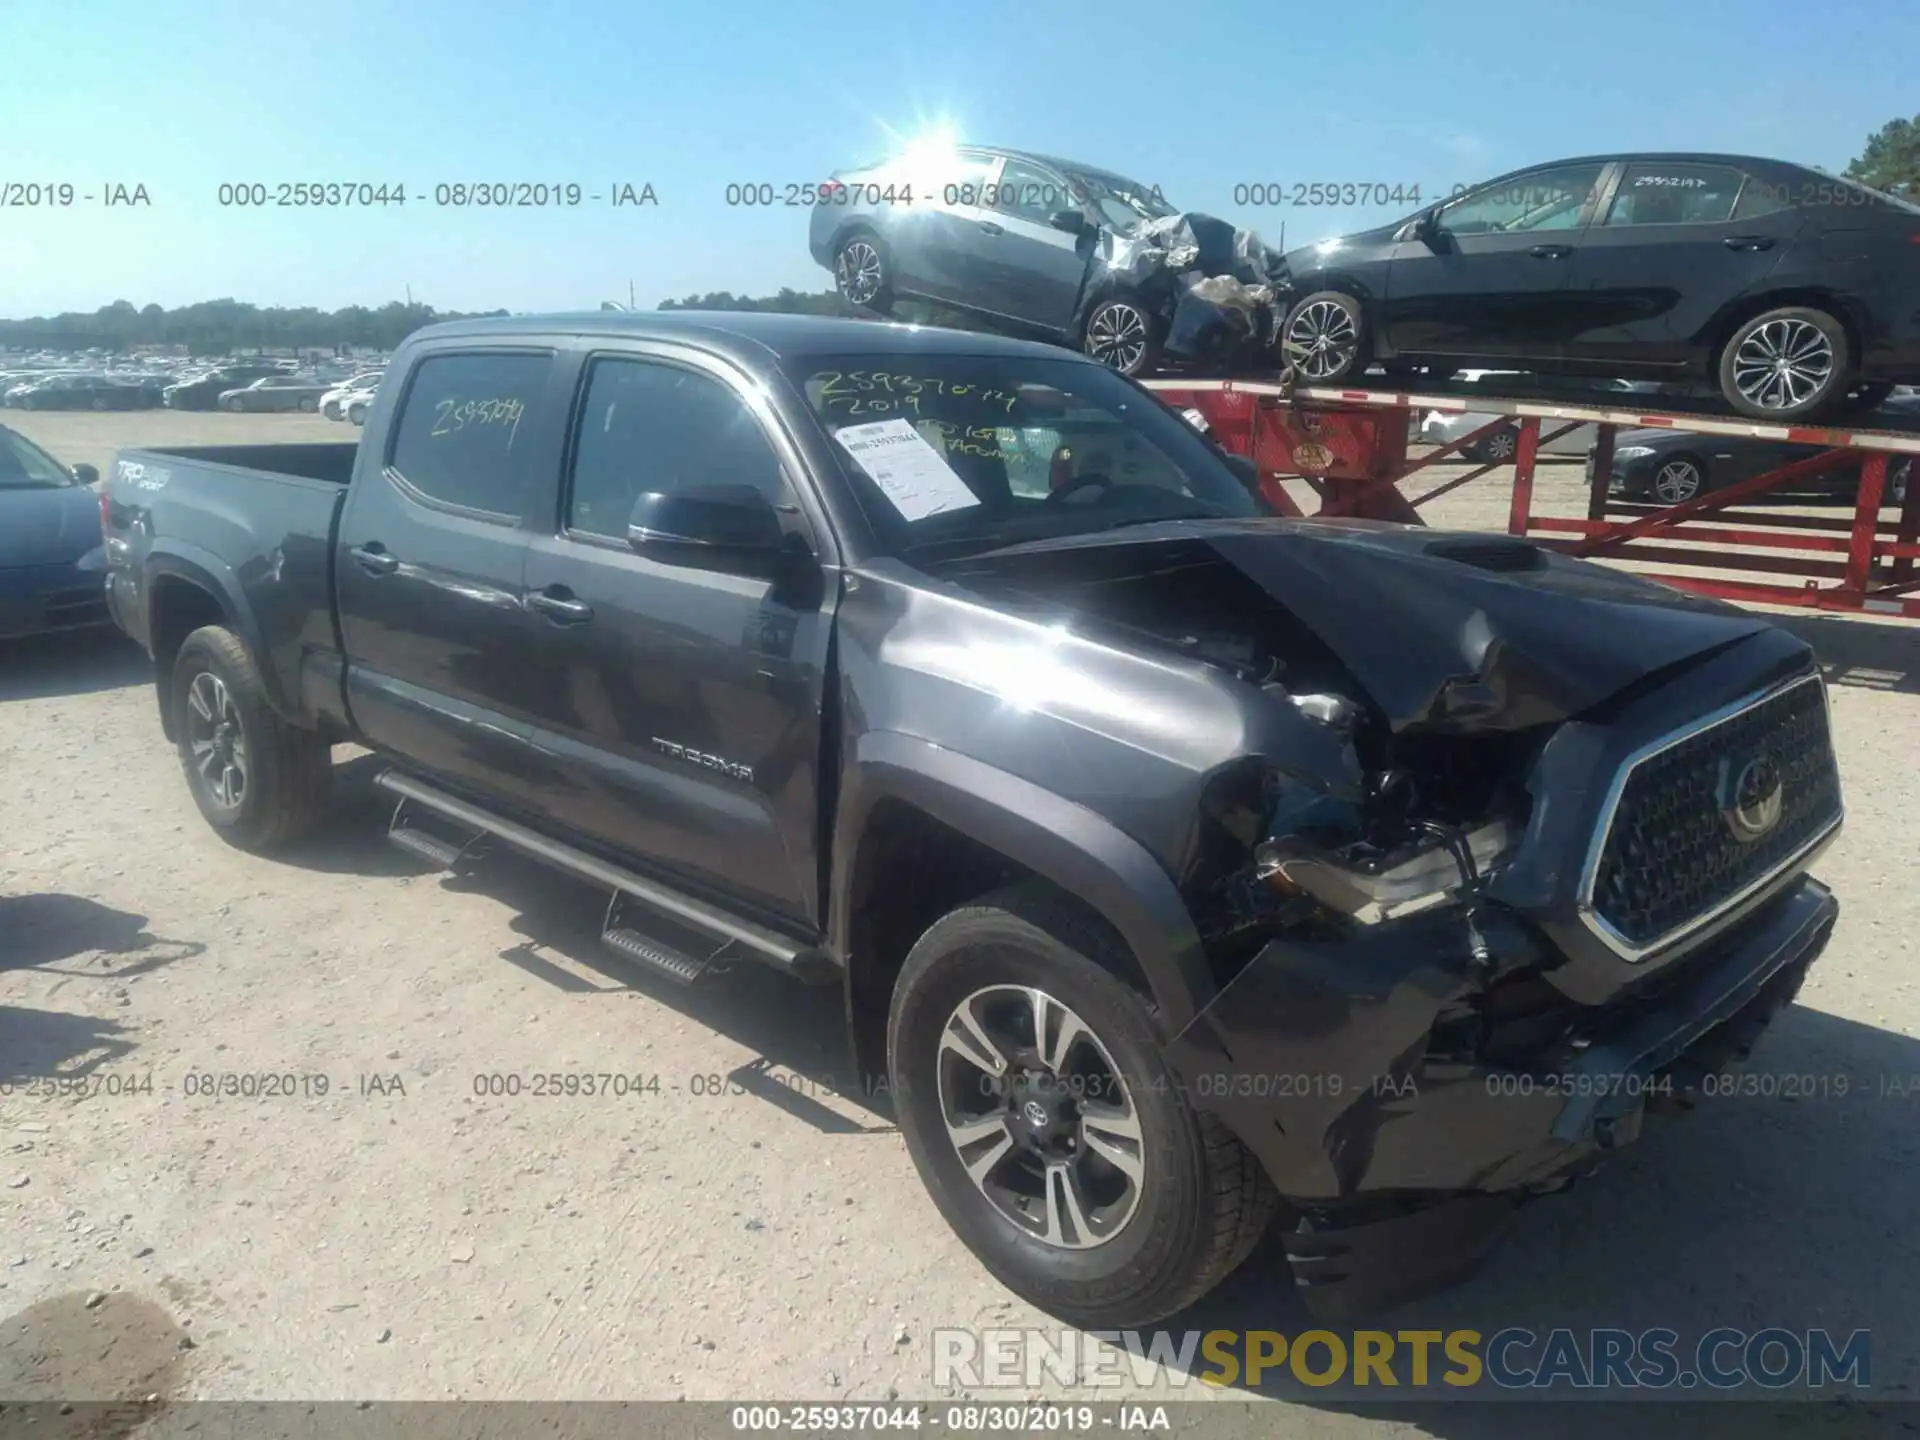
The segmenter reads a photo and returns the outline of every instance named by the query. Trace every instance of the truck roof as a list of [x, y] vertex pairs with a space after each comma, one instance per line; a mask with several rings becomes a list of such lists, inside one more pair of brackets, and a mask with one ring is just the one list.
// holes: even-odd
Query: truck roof
[[417, 331], [409, 341], [510, 336], [604, 336], [632, 339], [695, 340], [743, 359], [767, 360], [807, 355], [885, 354], [1018, 355], [1095, 363], [1061, 347], [978, 332], [836, 317], [777, 313], [718, 311], [591, 312], [480, 318], [435, 324]]

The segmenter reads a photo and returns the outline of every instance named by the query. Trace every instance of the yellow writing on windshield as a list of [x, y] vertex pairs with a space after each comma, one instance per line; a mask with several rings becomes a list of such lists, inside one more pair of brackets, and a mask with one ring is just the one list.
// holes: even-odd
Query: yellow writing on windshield
[[820, 372], [812, 378], [820, 386], [817, 404], [835, 415], [921, 414], [921, 397], [939, 397], [1012, 413], [1017, 397], [1013, 392], [944, 378], [878, 370], [860, 370], [843, 372]]

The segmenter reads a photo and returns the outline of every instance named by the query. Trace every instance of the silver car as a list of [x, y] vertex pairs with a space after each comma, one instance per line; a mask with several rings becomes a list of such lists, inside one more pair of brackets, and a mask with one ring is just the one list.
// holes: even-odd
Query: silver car
[[1094, 265], [1095, 238], [1102, 229], [1119, 232], [1176, 213], [1155, 188], [1092, 166], [1020, 151], [961, 147], [905, 155], [874, 166], [838, 173], [819, 187], [810, 227], [810, 251], [817, 262], [831, 270], [841, 296], [858, 308], [887, 314], [898, 297], [931, 301], [1079, 347], [1128, 374], [1145, 367], [1155, 322], [1150, 308], [1134, 303], [1121, 285], [1097, 296], [1085, 293]]
[[219, 408], [232, 412], [297, 411], [311, 413], [318, 410], [322, 396], [333, 387], [328, 383], [292, 375], [274, 375], [258, 379], [246, 386], [222, 392], [218, 400]]

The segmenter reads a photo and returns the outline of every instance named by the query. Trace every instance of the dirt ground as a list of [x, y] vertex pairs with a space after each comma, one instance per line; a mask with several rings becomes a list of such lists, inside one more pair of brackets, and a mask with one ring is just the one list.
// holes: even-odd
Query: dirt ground
[[[837, 997], [749, 965], [691, 992], [633, 973], [596, 944], [603, 898], [583, 885], [507, 857], [443, 880], [384, 843], [370, 757], [340, 755], [335, 815], [324, 833], [275, 860], [231, 851], [200, 821], [159, 727], [141, 656], [109, 637], [0, 648], [0, 1399], [222, 1398], [933, 1398], [929, 1336], [936, 1327], [1051, 1323], [1001, 1291], [939, 1221], [887, 1116], [850, 1100]], [[1911, 1400], [1920, 1381], [1920, 1251], [1912, 1216], [1920, 1169], [1920, 889], [1912, 882], [1912, 821], [1920, 807], [1920, 625], [1794, 617], [1827, 663], [1850, 818], [1820, 870], [1845, 905], [1831, 949], [1754, 1058], [1761, 1073], [1823, 1077], [1824, 1098], [1720, 1100], [1663, 1121], [1591, 1182], [1526, 1212], [1513, 1239], [1471, 1283], [1393, 1317], [1400, 1328], [1818, 1326], [1872, 1330], [1874, 1390]], [[61, 458], [105, 467], [124, 444], [352, 438], [352, 427], [304, 416], [6, 414]], [[1303, 1329], [1307, 1321], [1271, 1259], [1260, 1258], [1176, 1327]], [[1316, 1406], [1310, 1391], [1273, 1387], [1295, 1410], [1284, 1434], [1493, 1433], [1439, 1413]], [[496, 1078], [559, 1071], [633, 1076], [625, 1095], [564, 1098], [492, 1095]], [[1450, 496], [1439, 523], [1501, 528], [1505, 489], [1477, 484]], [[1541, 500], [1577, 514], [1584, 499], [1577, 463], [1544, 471]], [[270, 1077], [246, 1096], [218, 1093], [224, 1076]]]

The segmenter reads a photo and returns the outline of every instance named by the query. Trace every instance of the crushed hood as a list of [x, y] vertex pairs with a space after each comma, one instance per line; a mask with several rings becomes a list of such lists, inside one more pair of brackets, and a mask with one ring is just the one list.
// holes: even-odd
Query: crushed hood
[[941, 567], [953, 579], [1099, 611], [1104, 588], [1164, 572], [1166, 614], [1175, 624], [1202, 581], [1193, 567], [1225, 563], [1272, 599], [1342, 664], [1396, 732], [1513, 730], [1563, 721], [1589, 710], [1659, 672], [1734, 644], [1771, 627], [1750, 613], [1502, 535], [1445, 532], [1366, 521], [1259, 520], [1173, 522], [1015, 545]]

